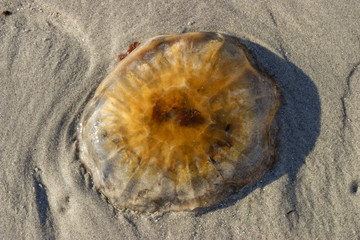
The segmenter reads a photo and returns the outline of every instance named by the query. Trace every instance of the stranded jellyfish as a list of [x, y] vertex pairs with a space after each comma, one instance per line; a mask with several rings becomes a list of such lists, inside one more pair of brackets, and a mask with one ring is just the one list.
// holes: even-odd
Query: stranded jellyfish
[[101, 191], [115, 207], [130, 209], [142, 212], [191, 210], [212, 205], [225, 199], [244, 186], [260, 179], [272, 164], [275, 154], [276, 125], [274, 117], [279, 107], [279, 91], [273, 80], [266, 74], [259, 71], [252, 62], [244, 45], [236, 38], [218, 33], [184, 33], [158, 36], [143, 43], [124, 58], [102, 82], [84, 110], [78, 129], [80, 159], [92, 177], [95, 187]]

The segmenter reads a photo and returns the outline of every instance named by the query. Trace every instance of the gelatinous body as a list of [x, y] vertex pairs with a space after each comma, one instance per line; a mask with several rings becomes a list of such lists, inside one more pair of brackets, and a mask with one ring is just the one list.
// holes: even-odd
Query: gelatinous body
[[242, 187], [259, 179], [272, 164], [275, 152], [275, 141], [276, 127], [274, 116], [279, 106], [279, 93], [274, 81], [254, 67], [249, 60], [245, 47], [235, 38], [217, 33], [187, 33], [160, 36], [143, 43], [117, 65], [99, 86], [93, 98], [85, 108], [78, 129], [80, 156], [82, 162], [92, 176], [95, 186], [117, 207], [149, 212], [191, 210], [200, 207], [206, 207], [221, 201]]

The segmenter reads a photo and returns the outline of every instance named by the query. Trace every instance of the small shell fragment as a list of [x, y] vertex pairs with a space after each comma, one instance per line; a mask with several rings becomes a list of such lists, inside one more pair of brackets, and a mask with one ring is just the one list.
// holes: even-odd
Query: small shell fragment
[[275, 153], [276, 124], [274, 118], [279, 106], [279, 91], [273, 79], [256, 69], [250, 60], [245, 46], [236, 38], [218, 33], [187, 33], [158, 36], [143, 43], [118, 64], [114, 70], [103, 80], [84, 110], [78, 129], [78, 136], [81, 161], [91, 175], [95, 186], [104, 194], [115, 207], [144, 212], [190, 211], [200, 207], [207, 207], [224, 200], [244, 186], [260, 179], [272, 164]]

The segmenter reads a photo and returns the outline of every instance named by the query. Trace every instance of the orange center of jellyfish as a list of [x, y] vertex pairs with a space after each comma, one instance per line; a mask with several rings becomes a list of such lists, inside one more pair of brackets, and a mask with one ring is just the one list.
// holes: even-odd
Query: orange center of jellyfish
[[[160, 97], [156, 99], [151, 113], [151, 124], [152, 134], [160, 140], [177, 145], [190, 142], [189, 136], [194, 142], [198, 137], [199, 131], [203, 131], [204, 125], [205, 122], [209, 122], [209, 117], [206, 113], [204, 106], [200, 106], [201, 96], [193, 91], [185, 89], [174, 88], [167, 91]], [[193, 95], [190, 98], [189, 95]]]
[[[210, 102], [208, 96], [203, 96], [201, 89], [191, 89], [187, 86], [183, 87], [173, 87], [165, 91], [159, 96], [153, 98], [153, 107], [145, 111], [143, 117], [146, 123], [144, 126], [148, 134], [146, 140], [142, 145], [142, 150], [139, 156], [143, 164], [149, 164], [152, 158], [157, 158], [153, 163], [165, 171], [175, 172], [187, 167], [195, 169], [206, 174], [208, 165], [215, 164], [214, 156], [218, 153], [219, 148], [231, 148], [232, 142], [229, 133], [232, 127], [229, 121], [233, 120], [226, 107], [215, 112], [211, 112], [212, 105], [218, 100], [214, 98]], [[239, 117], [236, 125], [239, 131], [241, 123]], [[129, 146], [136, 147], [135, 142]], [[218, 91], [217, 96], [221, 96]]]

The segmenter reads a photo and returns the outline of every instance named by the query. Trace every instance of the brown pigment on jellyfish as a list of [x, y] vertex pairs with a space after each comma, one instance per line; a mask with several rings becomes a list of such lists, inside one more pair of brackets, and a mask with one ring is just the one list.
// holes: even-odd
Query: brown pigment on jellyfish
[[175, 121], [179, 126], [186, 127], [194, 126], [202, 124], [206, 121], [198, 110], [192, 108], [187, 104], [183, 102], [168, 102], [168, 100], [162, 100], [158, 99], [153, 108], [152, 115], [151, 119], [156, 123], [160, 124], [165, 121]]

